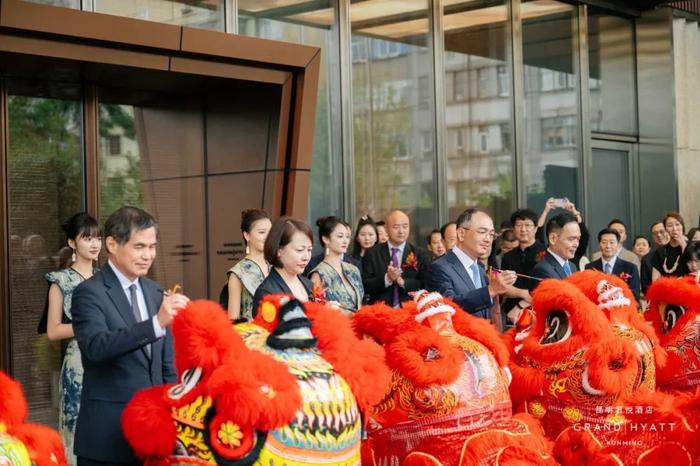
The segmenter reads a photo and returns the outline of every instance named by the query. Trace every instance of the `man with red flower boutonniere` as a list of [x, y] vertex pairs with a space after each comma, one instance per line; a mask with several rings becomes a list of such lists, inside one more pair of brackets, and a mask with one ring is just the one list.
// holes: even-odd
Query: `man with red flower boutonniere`
[[634, 294], [639, 303], [640, 297], [640, 276], [639, 271], [636, 265], [619, 257], [618, 253], [619, 251], [620, 235], [617, 230], [610, 228], [602, 229], [598, 234], [598, 238], [600, 250], [600, 258], [591, 262], [586, 265], [586, 269], [593, 269], [601, 271], [607, 274], [617, 275], [625, 281]]
[[369, 303], [382, 302], [394, 307], [399, 307], [402, 302], [411, 299], [408, 293], [424, 288], [424, 282], [430, 258], [427, 252], [416, 247], [408, 242], [410, 227], [409, 217], [403, 211], [395, 210], [386, 217], [386, 227], [389, 239], [386, 243], [378, 243], [366, 252], [363, 259], [362, 278], [365, 291], [370, 296]]
[[[500, 295], [508, 295], [513, 289], [516, 278], [515, 271], [493, 271], [488, 278], [485, 269], [479, 262], [479, 258], [486, 254], [491, 248], [496, 235], [492, 219], [483, 211], [472, 208], [464, 211], [457, 219], [457, 244], [447, 254], [435, 260], [430, 266], [428, 276], [428, 289], [450, 298], [466, 311], [473, 315], [487, 319], [492, 319], [490, 308], [497, 302]], [[502, 327], [500, 309], [492, 320], [498, 327]]]

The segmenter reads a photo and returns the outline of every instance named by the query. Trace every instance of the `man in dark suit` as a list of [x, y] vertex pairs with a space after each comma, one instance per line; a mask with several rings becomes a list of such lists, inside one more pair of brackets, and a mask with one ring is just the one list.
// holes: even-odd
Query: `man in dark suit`
[[[549, 245], [547, 250], [540, 261], [534, 267], [532, 273], [533, 277], [544, 279], [547, 278], [553, 278], [562, 279], [579, 270], [572, 260], [575, 256], [581, 237], [581, 231], [577, 219], [571, 214], [567, 212], [556, 215], [549, 220], [546, 225], [546, 231]], [[533, 288], [540, 282], [534, 281]]]
[[600, 258], [586, 265], [586, 269], [594, 269], [623, 278], [634, 294], [638, 302], [640, 298], [640, 276], [639, 271], [636, 265], [620, 258], [618, 254], [619, 250], [620, 236], [618, 231], [607, 227], [599, 232], [598, 237], [600, 252]]
[[411, 225], [408, 217], [403, 211], [395, 210], [390, 213], [386, 220], [387, 233], [389, 238], [386, 243], [379, 243], [367, 251], [363, 259], [362, 276], [365, 292], [369, 294], [371, 303], [383, 301], [391, 306], [398, 307], [400, 303], [409, 299], [408, 292], [415, 291], [424, 288], [425, 276], [430, 259], [428, 253], [407, 242]]
[[178, 310], [186, 306], [189, 300], [182, 294], [165, 295], [159, 285], [145, 277], [155, 259], [157, 238], [157, 223], [148, 213], [134, 207], [121, 207], [106, 220], [104, 231], [108, 262], [102, 269], [77, 287], [72, 296], [73, 329], [81, 351], [84, 373], [80, 410], [77, 423], [74, 449], [79, 466], [139, 464], [123, 436], [121, 428], [121, 415], [126, 403], [141, 389], [176, 381], [176, 375], [173, 364], [172, 334], [167, 330]]
[[445, 255], [435, 260], [430, 266], [428, 272], [428, 288], [452, 299], [467, 312], [479, 317], [490, 319], [489, 309], [500, 294], [505, 294], [515, 282], [516, 276], [513, 271], [504, 271], [496, 275], [489, 281], [479, 259], [491, 250], [495, 234], [493, 222], [486, 212], [476, 209], [466, 209], [457, 220], [457, 241], [455, 247]]

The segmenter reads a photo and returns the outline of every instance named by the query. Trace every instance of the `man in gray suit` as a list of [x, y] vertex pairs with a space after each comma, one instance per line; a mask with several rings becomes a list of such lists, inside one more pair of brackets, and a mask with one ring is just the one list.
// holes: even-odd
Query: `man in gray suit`
[[489, 309], [501, 294], [506, 293], [515, 282], [516, 276], [513, 271], [505, 271], [492, 275], [490, 282], [478, 258], [488, 253], [496, 236], [492, 219], [483, 211], [476, 209], [466, 209], [457, 220], [457, 244], [448, 253], [432, 262], [428, 272], [428, 289], [450, 298], [467, 312], [479, 317], [490, 319]]
[[121, 428], [121, 415], [126, 403], [141, 389], [176, 381], [176, 375], [173, 364], [172, 336], [168, 328], [178, 311], [188, 305], [188, 298], [180, 294], [165, 296], [159, 285], [145, 277], [155, 259], [157, 239], [157, 224], [149, 214], [138, 208], [122, 207], [108, 218], [104, 228], [105, 242], [109, 260], [102, 269], [77, 287], [73, 294], [72, 303], [73, 328], [80, 348], [84, 370], [83, 386], [74, 444], [79, 466], [94, 466], [139, 464], [123, 436]]

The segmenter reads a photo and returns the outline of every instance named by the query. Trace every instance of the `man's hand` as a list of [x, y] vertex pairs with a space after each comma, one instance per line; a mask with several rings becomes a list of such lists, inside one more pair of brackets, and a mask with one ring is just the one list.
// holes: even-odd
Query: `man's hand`
[[574, 203], [568, 200], [564, 207], [566, 209], [565, 210], [569, 211], [572, 215], [576, 217], [577, 222], [580, 223], [582, 222], [582, 217], [579, 211], [578, 212]]
[[182, 294], [178, 293], [167, 295], [165, 295], [157, 315], [157, 318], [161, 328], [165, 328], [171, 325], [174, 318], [177, 314], [179, 310], [187, 306], [190, 301], [189, 298]]
[[390, 265], [389, 265], [387, 269], [387, 276], [389, 281], [393, 282], [397, 282], [398, 279], [401, 278], [402, 273], [402, 269], [399, 267], [394, 267]]
[[515, 283], [517, 276], [514, 271], [499, 271], [501, 272], [491, 274], [491, 280], [488, 286], [489, 293], [492, 298], [505, 293]]

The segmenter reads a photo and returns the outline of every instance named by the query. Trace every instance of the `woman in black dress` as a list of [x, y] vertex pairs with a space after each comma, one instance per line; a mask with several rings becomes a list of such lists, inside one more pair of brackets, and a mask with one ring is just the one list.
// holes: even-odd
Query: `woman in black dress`
[[676, 276], [680, 277], [686, 275], [688, 272], [686, 265], [682, 260], [682, 255], [688, 241], [685, 235], [685, 227], [683, 219], [679, 213], [675, 212], [668, 212], [663, 219], [664, 226], [670, 237], [669, 243], [657, 249], [654, 254], [652, 260], [652, 282], [663, 276]]
[[284, 216], [274, 222], [266, 239], [264, 249], [265, 260], [273, 266], [269, 274], [256, 290], [253, 300], [253, 315], [257, 314], [258, 306], [263, 297], [270, 294], [285, 294], [292, 295], [301, 302], [309, 301], [312, 297], [312, 282], [302, 275], [311, 257], [313, 242], [313, 236], [311, 228], [304, 222], [290, 217]]

